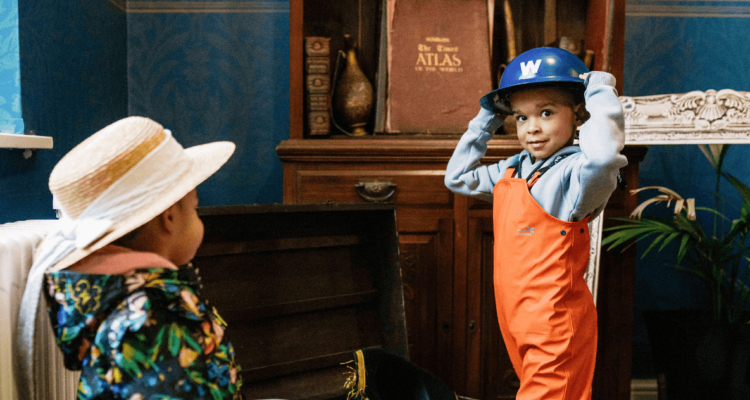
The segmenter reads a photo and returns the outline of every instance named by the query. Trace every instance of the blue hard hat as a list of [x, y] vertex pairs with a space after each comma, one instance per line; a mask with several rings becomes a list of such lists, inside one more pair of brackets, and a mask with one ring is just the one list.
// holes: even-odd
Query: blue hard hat
[[500, 83], [499, 88], [482, 97], [480, 104], [483, 108], [495, 112], [501, 112], [496, 103], [502, 101], [507, 94], [527, 86], [546, 86], [551, 85], [577, 88], [585, 90], [584, 81], [578, 75], [590, 72], [585, 65], [578, 57], [566, 50], [552, 47], [540, 47], [525, 52], [513, 59], [508, 65], [503, 73]]

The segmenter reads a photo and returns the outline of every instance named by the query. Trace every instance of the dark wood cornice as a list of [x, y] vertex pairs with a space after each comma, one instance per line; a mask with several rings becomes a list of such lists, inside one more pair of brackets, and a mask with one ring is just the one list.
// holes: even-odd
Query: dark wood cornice
[[[458, 142], [458, 137], [449, 139], [435, 138], [413, 138], [374, 137], [370, 138], [361, 138], [286, 140], [280, 143], [276, 150], [282, 162], [403, 162], [409, 163], [432, 162], [447, 163], [451, 156]], [[489, 141], [487, 154], [483, 161], [489, 163], [498, 161], [518, 153], [523, 149], [515, 138], [497, 138]], [[635, 157], [636, 161], [641, 161], [645, 155], [647, 150], [646, 146], [626, 146], [624, 153], [628, 158]]]

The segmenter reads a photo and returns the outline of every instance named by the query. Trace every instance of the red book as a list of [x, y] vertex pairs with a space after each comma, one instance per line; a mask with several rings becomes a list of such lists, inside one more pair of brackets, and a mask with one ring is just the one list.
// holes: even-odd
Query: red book
[[462, 133], [467, 129], [468, 123], [478, 112], [480, 97], [492, 90], [488, 22], [487, 0], [388, 0], [388, 93], [386, 109], [386, 133], [448, 134]]

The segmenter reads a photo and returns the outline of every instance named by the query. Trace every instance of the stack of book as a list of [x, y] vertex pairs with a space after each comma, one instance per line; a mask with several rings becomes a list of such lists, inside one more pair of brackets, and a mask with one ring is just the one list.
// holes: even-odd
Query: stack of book
[[330, 131], [330, 89], [331, 85], [330, 78], [330, 38], [318, 37], [305, 37], [305, 47], [306, 97], [308, 134], [311, 136], [318, 136], [329, 135]]

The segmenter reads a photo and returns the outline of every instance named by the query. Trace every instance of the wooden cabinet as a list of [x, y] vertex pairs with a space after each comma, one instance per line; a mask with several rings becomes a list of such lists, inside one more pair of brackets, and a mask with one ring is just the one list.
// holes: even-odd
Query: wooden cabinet
[[[277, 150], [284, 165], [284, 203], [366, 202], [358, 192], [364, 183], [382, 183], [394, 191], [387, 200], [396, 206], [404, 296], [410, 357], [413, 362], [429, 370], [451, 385], [458, 394], [481, 399], [514, 398], [514, 375], [501, 338], [495, 315], [492, 282], [493, 245], [491, 203], [452, 194], [443, 185], [444, 170], [458, 140], [370, 139], [291, 140], [282, 143]], [[598, 305], [600, 326], [599, 353], [594, 391], [597, 399], [629, 399], [633, 291], [635, 262], [633, 253], [613, 254], [604, 252], [601, 262]], [[489, 143], [489, 150], [484, 162], [496, 162], [522, 150], [516, 140], [496, 139]], [[618, 189], [613, 196], [605, 212], [605, 218], [625, 216], [635, 207], [635, 198]], [[645, 147], [628, 147], [625, 152], [630, 163], [624, 172], [630, 188], [637, 187], [638, 164], [645, 154]]]
[[[434, 137], [427, 135], [372, 136], [353, 138], [333, 135], [327, 138], [309, 138], [304, 134], [303, 59], [303, 35], [307, 35], [304, 0], [290, 0], [290, 138], [276, 148], [284, 167], [284, 203], [363, 202], [376, 199], [393, 203], [396, 207], [410, 360], [436, 374], [460, 395], [480, 399], [514, 399], [517, 382], [503, 344], [495, 314], [492, 282], [493, 252], [491, 204], [461, 196], [454, 196], [443, 184], [445, 168], [462, 132]], [[635, 256], [633, 250], [623, 254], [603, 253], [599, 277], [599, 347], [593, 392], [596, 400], [629, 400]], [[596, 51], [594, 69], [611, 71], [622, 82], [624, 0], [589, 0], [583, 22], [586, 27], [586, 46]], [[494, 163], [522, 151], [515, 137], [501, 135], [490, 141], [485, 163]], [[625, 216], [636, 206], [637, 198], [617, 190], [605, 211], [605, 218]], [[638, 164], [645, 155], [646, 147], [635, 146], [624, 149], [630, 163], [623, 171], [631, 190], [638, 185]]]

